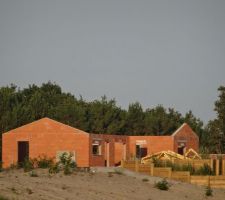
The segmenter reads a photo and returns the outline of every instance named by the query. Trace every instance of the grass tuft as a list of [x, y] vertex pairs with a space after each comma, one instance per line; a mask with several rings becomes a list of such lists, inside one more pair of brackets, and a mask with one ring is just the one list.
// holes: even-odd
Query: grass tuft
[[208, 196], [213, 196], [213, 191], [210, 186], [207, 186], [206, 188], [205, 195]]
[[169, 190], [169, 184], [167, 180], [165, 179], [161, 180], [163, 181], [159, 181], [155, 183], [155, 187], [161, 190], [165, 190], [165, 191]]

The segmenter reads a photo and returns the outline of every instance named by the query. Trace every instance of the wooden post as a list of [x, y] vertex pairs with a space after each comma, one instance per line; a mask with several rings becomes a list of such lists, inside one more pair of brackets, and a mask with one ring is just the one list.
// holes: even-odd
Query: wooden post
[[210, 162], [210, 166], [212, 171], [214, 172], [215, 171], [214, 168], [214, 161], [211, 157]]
[[223, 159], [222, 162], [222, 175], [225, 176], [225, 159]]
[[171, 180], [172, 172], [172, 168], [168, 168], [170, 169], [168, 174], [168, 178], [170, 178]]
[[191, 176], [189, 171], [188, 173], [188, 183], [192, 182], [191, 181]]
[[153, 176], [154, 174], [154, 164], [152, 162], [150, 165], [150, 175]]
[[173, 165], [174, 163], [174, 158], [172, 156], [171, 161]]
[[121, 163], [121, 168], [124, 168], [124, 160], [122, 158]]
[[138, 172], [139, 170], [139, 161], [137, 160], [135, 160], [135, 171]]
[[219, 175], [219, 159], [216, 159], [216, 175]]
[[209, 188], [210, 186], [210, 176], [208, 176], [207, 185]]

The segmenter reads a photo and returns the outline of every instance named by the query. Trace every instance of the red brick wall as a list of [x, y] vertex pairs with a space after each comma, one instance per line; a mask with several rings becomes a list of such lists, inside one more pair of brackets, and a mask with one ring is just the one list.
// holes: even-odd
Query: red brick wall
[[115, 142], [114, 145], [115, 145], [114, 152], [114, 160], [115, 158], [114, 162], [115, 164], [119, 164], [122, 159], [124, 159], [124, 144], [120, 142]]
[[178, 148], [178, 143], [184, 141], [184, 142], [186, 146], [186, 150], [190, 149], [191, 148], [198, 152], [199, 150], [199, 139], [198, 137], [190, 127], [188, 124], [183, 124], [181, 128], [177, 130], [177, 131], [174, 135], [174, 151], [177, 152]]
[[[177, 152], [178, 145], [179, 141], [185, 141], [187, 149], [192, 148], [198, 152], [198, 137], [186, 123], [171, 136], [129, 136], [97, 134], [90, 134], [47, 118], [42, 119], [37, 121], [3, 134], [3, 147], [2, 151], [3, 161], [3, 167], [8, 167], [12, 164], [17, 162], [18, 151], [17, 146], [17, 141], [29, 141], [30, 158], [35, 158], [43, 154], [49, 157], [56, 157], [57, 151], [70, 151], [75, 152], [77, 165], [82, 167], [95, 166], [105, 166], [106, 154], [106, 142], [108, 142], [109, 148], [109, 166], [113, 166], [121, 160], [124, 156], [124, 147], [125, 149], [125, 155], [127, 159], [136, 154], [136, 142], [143, 142], [142, 147], [147, 147], [147, 154], [153, 153], [165, 150], [171, 150]], [[92, 150], [92, 143], [96, 138], [101, 144], [101, 155], [93, 155]]]
[[[98, 134], [90, 134], [90, 153], [89, 151], [90, 157], [90, 166], [105, 166], [106, 155], [106, 142], [108, 142], [109, 146], [109, 166], [114, 166], [118, 160], [119, 157], [121, 157], [121, 153], [120, 146], [118, 150], [118, 146], [114, 144], [116, 143], [127, 144], [127, 136], [114, 135]], [[101, 155], [93, 155], [92, 152], [92, 141], [95, 140], [100, 140], [101, 142], [101, 147], [102, 151]], [[126, 155], [128, 152], [128, 145], [126, 145]]]
[[12, 164], [17, 162], [18, 157], [17, 142], [20, 141], [29, 141], [29, 156], [32, 158], [36, 158], [40, 155], [44, 155], [55, 158], [57, 151], [68, 151], [75, 152], [77, 165], [85, 167], [89, 166], [89, 134], [86, 134], [81, 131], [72, 128], [57, 122], [45, 118], [41, 120], [11, 131], [7, 133], [3, 134], [3, 167], [8, 167]]
[[147, 148], [147, 154], [155, 153], [160, 151], [167, 150], [171, 150], [173, 151], [174, 146], [173, 137], [169, 136], [129, 136], [129, 157], [133, 157], [136, 156], [136, 143], [138, 142], [142, 142], [143, 140], [143, 143], [146, 142], [146, 144], [142, 144], [141, 147]]

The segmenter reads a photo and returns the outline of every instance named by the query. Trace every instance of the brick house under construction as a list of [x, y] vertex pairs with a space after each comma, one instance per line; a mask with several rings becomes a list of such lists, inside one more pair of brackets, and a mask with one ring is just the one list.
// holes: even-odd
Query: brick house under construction
[[79, 167], [102, 166], [114, 166], [120, 164], [121, 159], [128, 159], [132, 157], [140, 158], [148, 154], [158, 152], [164, 150], [171, 150], [178, 153], [183, 154], [190, 148], [192, 148], [198, 152], [199, 140], [197, 135], [193, 131], [188, 124], [184, 123], [179, 129], [170, 136], [133, 136], [117, 135], [95, 134], [88, 133], [78, 129], [69, 126], [48, 118], [44, 118], [28, 124], [5, 133], [2, 136], [2, 153], [3, 167], [8, 167], [12, 164], [24, 161], [25, 157], [36, 158], [42, 155], [49, 157], [56, 158], [63, 152], [72, 152], [74, 156], [73, 158]]

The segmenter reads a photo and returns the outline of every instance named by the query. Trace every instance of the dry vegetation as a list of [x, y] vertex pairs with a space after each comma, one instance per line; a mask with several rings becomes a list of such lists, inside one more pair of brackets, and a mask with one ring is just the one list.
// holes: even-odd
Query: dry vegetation
[[202, 187], [173, 181], [169, 181], [170, 186], [168, 191], [162, 191], [155, 187], [155, 183], [161, 179], [138, 174], [124, 170], [124, 171], [102, 168], [97, 168], [90, 172], [74, 172], [70, 175], [66, 175], [62, 172], [55, 174], [49, 174], [48, 169], [35, 169], [31, 172], [25, 172], [21, 169], [17, 169], [6, 171], [0, 173], [0, 200], [4, 199], [33, 200], [47, 200], [51, 199], [62, 200], [86, 199], [95, 200], [105, 199], [120, 200], [133, 199], [142, 200], [180, 200], [187, 199], [198, 200], [205, 199], [220, 200], [225, 199], [225, 190], [219, 190], [213, 189], [213, 197], [205, 197], [205, 187]]

